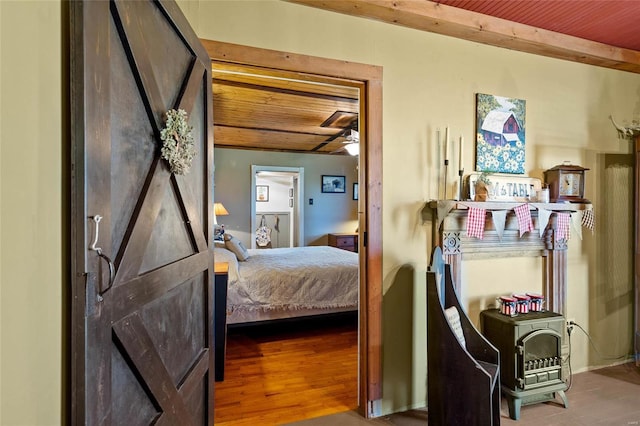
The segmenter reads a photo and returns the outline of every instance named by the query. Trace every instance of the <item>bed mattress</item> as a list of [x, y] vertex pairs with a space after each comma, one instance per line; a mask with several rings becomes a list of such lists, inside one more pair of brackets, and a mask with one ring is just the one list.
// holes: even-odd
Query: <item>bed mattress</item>
[[328, 246], [309, 246], [290, 248], [260, 249], [249, 250], [249, 259], [239, 263], [233, 253], [223, 248], [215, 248], [214, 254], [216, 262], [229, 262], [229, 275], [227, 305], [227, 324], [233, 324], [353, 310], [357, 309], [358, 299], [358, 254]]

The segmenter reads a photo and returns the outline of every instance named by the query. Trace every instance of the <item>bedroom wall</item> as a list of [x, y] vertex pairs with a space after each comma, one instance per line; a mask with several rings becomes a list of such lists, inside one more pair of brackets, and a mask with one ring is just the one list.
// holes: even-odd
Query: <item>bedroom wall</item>
[[[455, 135], [463, 131], [467, 140], [473, 140], [473, 98], [476, 91], [527, 99], [527, 173], [533, 176], [567, 159], [590, 168], [587, 195], [595, 204], [598, 221], [595, 235], [571, 240], [569, 254], [569, 313], [592, 333], [595, 343], [606, 350], [624, 352], [630, 345], [631, 310], [630, 282], [623, 282], [612, 292], [600, 255], [631, 234], [628, 206], [607, 205], [610, 183], [602, 178], [616, 154], [628, 159], [629, 145], [617, 139], [607, 118], [611, 114], [622, 123], [638, 118], [640, 76], [505, 50], [276, 1], [185, 1], [178, 1], [200, 37], [260, 47], [380, 65], [384, 67], [383, 136], [384, 339], [383, 414], [426, 403], [425, 275], [431, 227], [420, 218], [424, 201], [436, 197], [436, 174], [425, 153], [432, 148], [434, 129], [449, 124]], [[63, 350], [67, 344], [62, 320], [64, 313], [63, 291], [67, 284], [64, 238], [66, 221], [63, 174], [68, 140], [62, 127], [63, 107], [68, 102], [63, 77], [63, 33], [61, 1], [0, 1], [0, 311], [0, 425], [64, 425], [62, 414], [65, 402]], [[539, 282], [538, 264], [530, 259], [509, 259], [487, 262], [463, 261], [463, 281], [474, 291], [465, 295], [468, 305], [481, 295], [513, 288], [511, 277]], [[607, 363], [589, 352], [585, 337], [574, 332], [573, 368], [577, 371]], [[612, 222], [606, 212], [620, 213], [627, 221]], [[471, 171], [473, 157], [469, 143], [465, 167]]]
[[[247, 247], [251, 247], [250, 241], [251, 165], [268, 166], [304, 167], [304, 225], [305, 245], [324, 245], [328, 243], [327, 234], [335, 232], [354, 232], [357, 228], [357, 202], [352, 199], [352, 185], [358, 178], [357, 169], [358, 161], [356, 157], [337, 155], [276, 153], [220, 148], [216, 148], [214, 152], [215, 171], [214, 176], [215, 181], [214, 196], [216, 201], [222, 202], [230, 213], [224, 220], [226, 231], [239, 238]], [[341, 175], [346, 177], [346, 193], [321, 193], [321, 177], [323, 175]], [[313, 199], [313, 204], [309, 205], [309, 199]]]
[[[633, 74], [522, 53], [278, 1], [178, 1], [201, 38], [383, 66], [383, 312], [383, 414], [426, 405], [426, 351], [425, 275], [431, 243], [431, 222], [423, 220], [422, 210], [426, 200], [437, 198], [438, 177], [434, 141], [436, 129], [450, 126], [452, 139], [465, 137], [465, 170], [474, 171], [475, 93], [485, 93], [527, 100], [525, 171], [530, 176], [542, 178], [542, 171], [568, 160], [591, 169], [587, 173], [587, 195], [594, 203], [597, 219], [596, 234], [584, 233], [582, 241], [574, 234], [569, 245], [569, 267], [568, 314], [589, 331], [601, 351], [619, 355], [630, 352], [632, 307], [630, 259], [623, 259], [619, 267], [626, 271], [614, 292], [601, 254], [611, 252], [613, 243], [626, 253], [630, 251], [630, 221], [610, 222], [605, 205], [629, 219], [632, 215], [627, 202], [609, 200], [603, 178], [608, 172], [607, 157], [615, 153], [629, 158], [630, 144], [618, 139], [608, 115], [628, 123], [639, 115], [640, 76]], [[540, 291], [542, 279], [540, 258], [512, 258], [507, 259], [463, 261], [462, 279], [466, 287], [462, 300], [473, 313], [493, 302], [495, 295], [519, 290]], [[590, 349], [586, 336], [574, 332], [572, 363], [574, 372], [612, 363], [599, 357]], [[631, 186], [628, 167], [622, 174], [619, 191], [629, 193]]]

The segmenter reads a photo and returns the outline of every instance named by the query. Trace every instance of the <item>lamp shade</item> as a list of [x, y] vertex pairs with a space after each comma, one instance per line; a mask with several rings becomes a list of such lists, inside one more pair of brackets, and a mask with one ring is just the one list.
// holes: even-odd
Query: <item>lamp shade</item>
[[229, 213], [226, 209], [222, 203], [214, 203], [214, 213], [216, 216], [225, 215], [229, 215]]

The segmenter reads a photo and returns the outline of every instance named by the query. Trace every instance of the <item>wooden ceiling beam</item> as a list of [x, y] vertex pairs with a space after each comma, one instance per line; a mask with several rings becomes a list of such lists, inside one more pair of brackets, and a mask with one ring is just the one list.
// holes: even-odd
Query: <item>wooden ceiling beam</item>
[[394, 1], [384, 0], [285, 0], [290, 2], [358, 17], [362, 17], [411, 28], [518, 51], [581, 63], [636, 73], [640, 73], [640, 51], [619, 48], [510, 21], [437, 3], [433, 1], [398, 0]]
[[358, 87], [344, 86], [344, 79], [339, 79], [316, 75], [311, 75], [303, 73], [290, 72], [282, 70], [268, 69], [241, 64], [227, 63], [219, 61], [212, 61], [212, 80], [240, 82], [254, 84], [259, 86], [288, 89], [308, 93], [316, 93], [357, 100], [359, 97], [359, 92]]

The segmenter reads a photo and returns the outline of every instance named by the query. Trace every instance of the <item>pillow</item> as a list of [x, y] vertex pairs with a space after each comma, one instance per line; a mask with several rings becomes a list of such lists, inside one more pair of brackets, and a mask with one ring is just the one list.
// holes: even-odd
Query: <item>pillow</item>
[[228, 263], [228, 267], [229, 285], [235, 282], [239, 279], [239, 268], [237, 256], [233, 253], [225, 248], [224, 249], [224, 242], [222, 248], [217, 246], [214, 247], [214, 258], [215, 262], [224, 262]]
[[459, 313], [455, 306], [452, 306], [444, 310], [447, 319], [458, 340], [463, 347], [466, 348], [466, 342], [463, 331], [461, 325]]
[[249, 258], [249, 254], [247, 250], [241, 242], [241, 241], [229, 234], [225, 233], [224, 236], [225, 243], [225, 247], [229, 250], [234, 253], [239, 261], [245, 261]]

